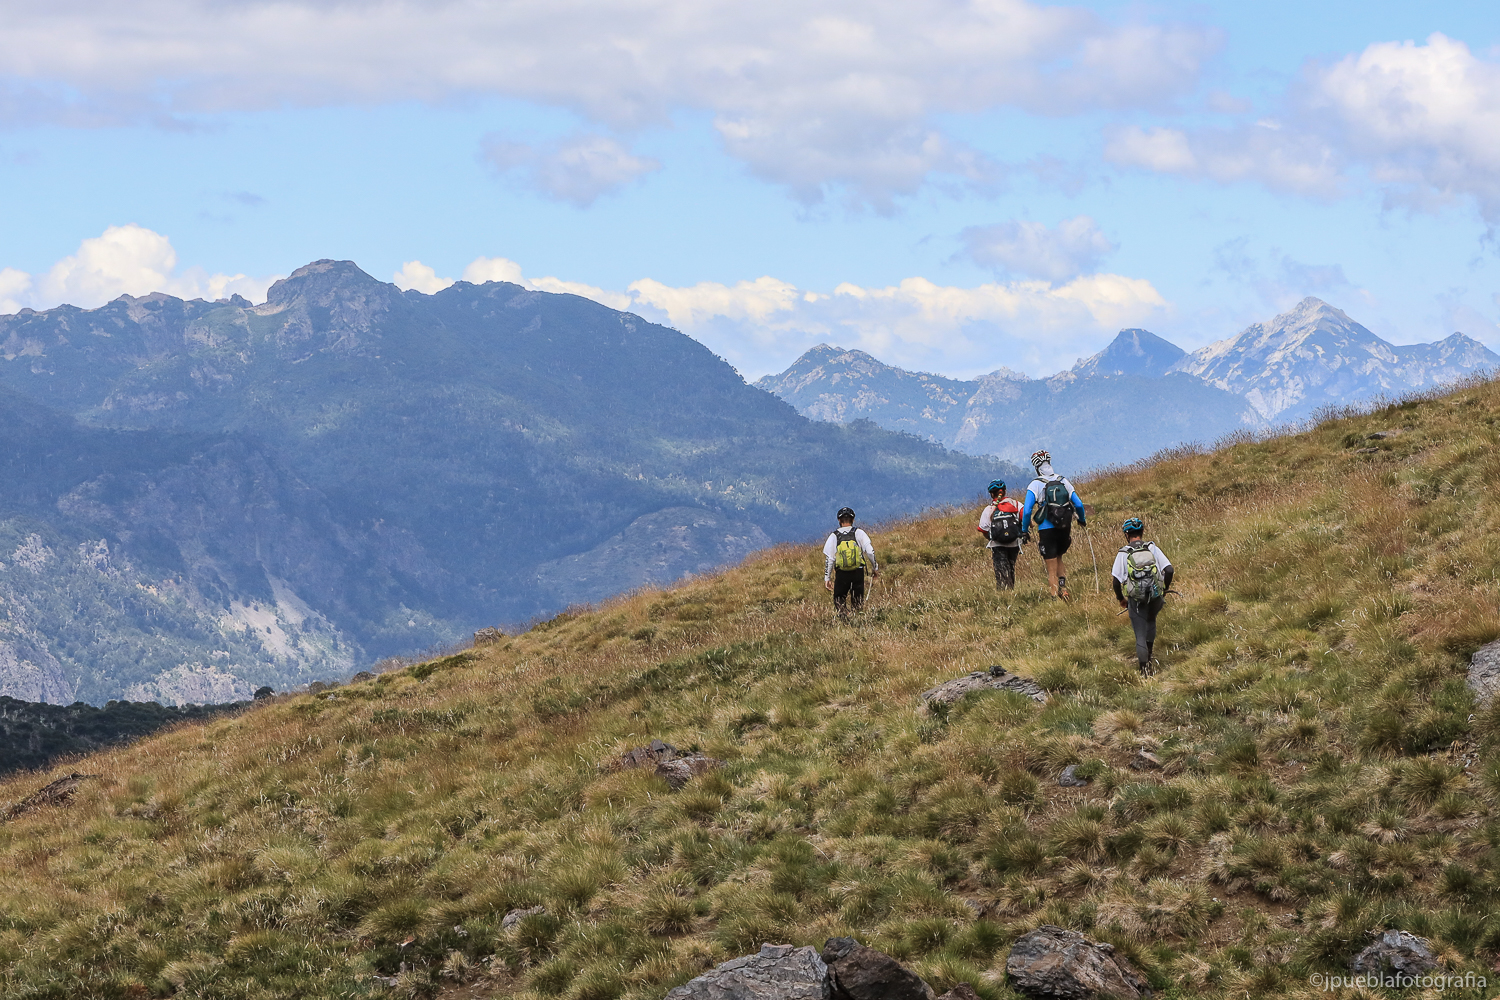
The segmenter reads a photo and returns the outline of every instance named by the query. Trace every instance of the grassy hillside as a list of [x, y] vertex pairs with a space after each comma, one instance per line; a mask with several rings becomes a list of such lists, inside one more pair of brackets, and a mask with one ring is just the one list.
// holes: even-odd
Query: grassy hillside
[[[770, 940], [812, 943], [846, 932], [911, 962], [936, 988], [971, 980], [987, 1000], [1011, 996], [997, 977], [1011, 939], [1046, 921], [1112, 940], [1172, 996], [1311, 996], [1307, 975], [1337, 969], [1382, 926], [1434, 937], [1454, 970], [1488, 972], [1500, 948], [1500, 715], [1476, 709], [1462, 681], [1468, 653], [1499, 634], [1499, 386], [1482, 384], [1270, 441], [1175, 457], [1086, 484], [1100, 564], [1117, 545], [1111, 524], [1139, 512], [1180, 570], [1157, 647], [1166, 669], [1149, 682], [1136, 675], [1129, 627], [1109, 596], [1095, 596], [1082, 536], [1071, 557], [1072, 606], [1046, 599], [1035, 554], [1023, 556], [1019, 590], [997, 595], [969, 512], [885, 527], [874, 538], [888, 568], [862, 625], [836, 627], [812, 548], [776, 548], [727, 573], [555, 619], [503, 645], [427, 663], [323, 695], [278, 699], [241, 717], [191, 726], [68, 766], [92, 774], [70, 807], [28, 813], [0, 826], [0, 963], [7, 997], [338, 997], [389, 994], [373, 974], [396, 977], [395, 994], [654, 1000], [706, 966]], [[1012, 693], [975, 697], [937, 718], [916, 713], [919, 691], [993, 662], [1035, 678], [1054, 694], [1045, 708]], [[654, 736], [727, 761], [675, 793], [661, 779], [604, 765]], [[1097, 777], [1087, 789], [1058, 788], [1057, 773], [1075, 762]], [[6, 780], [0, 800], [17, 800], [53, 775]], [[537, 904], [547, 910], [502, 933], [504, 912]], [[1160, 771], [1128, 767], [1141, 747], [1162, 759]]]

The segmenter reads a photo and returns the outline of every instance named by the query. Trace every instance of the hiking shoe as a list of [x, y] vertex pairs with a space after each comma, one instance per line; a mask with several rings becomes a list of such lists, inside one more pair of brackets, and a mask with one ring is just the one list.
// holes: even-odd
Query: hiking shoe
[[1066, 577], [1059, 578], [1057, 593], [1057, 597], [1065, 601], [1071, 602], [1071, 595], [1066, 583]]
[[1138, 663], [1138, 668], [1143, 678], [1150, 678], [1155, 674], [1155, 670], [1150, 662], [1142, 663]]

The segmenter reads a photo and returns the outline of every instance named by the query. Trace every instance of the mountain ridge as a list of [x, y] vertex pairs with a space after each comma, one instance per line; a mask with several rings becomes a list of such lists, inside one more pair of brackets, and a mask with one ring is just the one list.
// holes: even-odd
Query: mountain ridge
[[1427, 388], [1500, 365], [1500, 356], [1460, 332], [1431, 344], [1392, 346], [1323, 301], [1309, 296], [1290, 311], [1190, 353], [1147, 330], [1124, 329], [1102, 350], [1047, 378], [1033, 379], [1004, 370], [969, 381], [893, 368], [866, 354], [818, 345], [779, 375], [767, 375], [755, 384], [782, 396], [811, 418], [838, 421], [864, 416], [886, 427], [918, 433], [947, 447], [1024, 462], [1030, 444], [1066, 451], [1074, 469], [1134, 461], [1162, 448], [1303, 419], [1321, 407]]

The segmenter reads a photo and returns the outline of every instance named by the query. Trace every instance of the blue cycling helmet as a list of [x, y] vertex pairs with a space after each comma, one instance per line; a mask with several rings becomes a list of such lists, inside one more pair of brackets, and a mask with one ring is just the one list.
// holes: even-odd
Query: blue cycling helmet
[[1123, 522], [1122, 528], [1123, 532], [1127, 535], [1144, 532], [1144, 524], [1141, 518], [1137, 517], [1131, 517]]
[[990, 482], [987, 490], [992, 494], [998, 490], [1005, 490], [1007, 487], [1005, 482], [997, 479]]

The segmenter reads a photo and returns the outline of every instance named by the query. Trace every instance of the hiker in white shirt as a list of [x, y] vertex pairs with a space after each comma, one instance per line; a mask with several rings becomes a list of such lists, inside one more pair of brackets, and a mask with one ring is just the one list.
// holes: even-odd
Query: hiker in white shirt
[[1148, 677], [1153, 674], [1154, 643], [1157, 632], [1156, 622], [1173, 579], [1174, 569], [1168, 558], [1154, 542], [1143, 541], [1144, 523], [1139, 517], [1131, 517], [1122, 524], [1126, 545], [1117, 553], [1111, 572], [1114, 592], [1121, 606], [1128, 611], [1136, 639], [1136, 653], [1141, 674]]
[[878, 565], [870, 538], [866, 532], [853, 526], [856, 514], [850, 507], [843, 507], [837, 513], [839, 528], [828, 536], [823, 549], [825, 557], [825, 588], [833, 593], [835, 608], [840, 620], [847, 620], [851, 609], [856, 612], [861, 609], [865, 596], [867, 567], [872, 581], [880, 575]]

